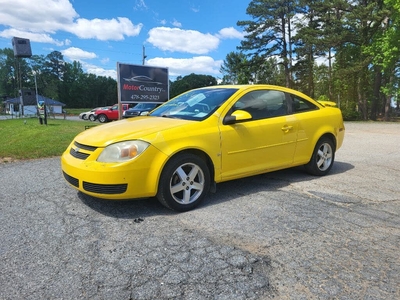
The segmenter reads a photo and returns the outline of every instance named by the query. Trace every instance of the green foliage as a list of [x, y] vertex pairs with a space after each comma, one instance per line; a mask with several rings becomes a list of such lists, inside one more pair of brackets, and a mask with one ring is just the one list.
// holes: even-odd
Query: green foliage
[[48, 119], [47, 125], [40, 125], [37, 118], [0, 120], [0, 136], [2, 136], [2, 141], [0, 144], [0, 158], [7, 157], [17, 159], [27, 159], [56, 156], [60, 156], [77, 134], [85, 130], [86, 123], [81, 121], [76, 121], [53, 119]]
[[[394, 0], [250, 0], [246, 11], [250, 19], [236, 22], [243, 30], [245, 35], [238, 48], [239, 52], [229, 52], [221, 66], [222, 80], [223, 84], [244, 83], [265, 83], [293, 87], [315, 98], [325, 96], [329, 99], [347, 104], [345, 113], [350, 118], [375, 119], [381, 115], [388, 117], [389, 109], [385, 109], [387, 99], [398, 98], [400, 80], [400, 1]], [[0, 96], [16, 97], [22, 81], [22, 88], [33, 88], [33, 70], [37, 73], [38, 89], [40, 94], [66, 103], [68, 107], [94, 107], [114, 104], [117, 98], [117, 87], [114, 79], [84, 73], [79, 62], [67, 63], [60, 52], [54, 51], [45, 56], [32, 56], [30, 60], [14, 58], [12, 49], [0, 49]], [[193, 88], [218, 84], [213, 76], [191, 74], [170, 83], [170, 98]]]
[[[241, 52], [235, 53], [236, 57], [247, 57], [246, 65], [239, 60], [233, 60], [230, 53], [224, 63], [228, 72], [224, 78], [235, 76], [238, 69], [245, 74], [252, 74], [255, 83], [269, 83], [272, 78], [264, 75], [273, 74], [279, 84], [298, 89], [314, 98], [318, 98], [325, 95], [328, 99], [341, 101], [349, 107], [345, 112], [349, 119], [376, 119], [378, 115], [388, 114], [389, 110], [385, 110], [386, 99], [397, 97], [400, 81], [400, 5], [398, 0], [359, 0], [353, 1], [341, 0], [251, 0], [246, 11], [251, 20], [237, 22], [245, 31], [245, 36], [238, 48]], [[274, 72], [271, 63], [273, 58], [279, 66]], [[324, 60], [324, 64], [319, 63]]]
[[347, 108], [343, 108], [341, 109], [343, 118], [346, 121], [356, 121], [361, 120], [363, 119], [362, 114], [354, 109]]
[[41, 55], [34, 55], [28, 59], [15, 58], [11, 48], [0, 49], [0, 96], [4, 98], [7, 97], [17, 97], [19, 88], [35, 90], [35, 86], [34, 73], [36, 75], [38, 94], [54, 99], [64, 103], [69, 107], [95, 107], [115, 104], [117, 100], [117, 82], [110, 77], [98, 76], [84, 72], [80, 62], [74, 61], [71, 63], [65, 62], [62, 53], [58, 51], [54, 51], [45, 56]]
[[217, 81], [216, 80], [213, 76], [207, 75], [197, 75], [193, 73], [192, 74], [182, 77], [179, 76], [174, 82], [170, 83], [170, 98], [172, 98], [178, 95], [191, 89], [209, 86], [217, 85]]
[[0, 96], [3, 97], [9, 96], [12, 97], [18, 97], [18, 91], [21, 87], [19, 83], [20, 82], [28, 80], [27, 74], [30, 70], [29, 66], [25, 59], [17, 58], [14, 57], [13, 49], [8, 48], [0, 49]]
[[290, 24], [297, 11], [298, 1], [294, 0], [252, 0], [247, 9], [247, 14], [251, 16], [252, 20], [238, 21], [237, 24], [243, 27], [246, 34], [238, 49], [247, 54], [251, 59], [264, 60], [274, 57], [279, 57], [281, 63], [284, 69], [286, 87], [290, 87], [291, 83], [291, 75], [290, 71], [292, 56], [292, 44]]
[[237, 52], [230, 52], [226, 57], [226, 59], [221, 66], [220, 71], [223, 75], [222, 84], [247, 84], [253, 81], [250, 68], [249, 67], [249, 63], [246, 57], [243, 53]]
[[331, 101], [327, 95], [321, 95], [316, 99], [319, 101]]
[[93, 107], [89, 107], [87, 108], [69, 108], [66, 110], [65, 110], [67, 115], [70, 116], [79, 116], [80, 113], [89, 111], [93, 109]]

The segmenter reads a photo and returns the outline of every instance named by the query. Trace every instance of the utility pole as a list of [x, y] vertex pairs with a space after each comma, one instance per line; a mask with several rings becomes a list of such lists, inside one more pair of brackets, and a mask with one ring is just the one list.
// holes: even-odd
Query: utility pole
[[37, 82], [36, 75], [36, 71], [33, 71], [34, 79], [35, 86], [36, 102], [38, 106], [39, 103], [38, 93]]
[[143, 53], [142, 56], [142, 65], [145, 65], [145, 60], [147, 57], [145, 54], [145, 47], [143, 44], [142, 53]]

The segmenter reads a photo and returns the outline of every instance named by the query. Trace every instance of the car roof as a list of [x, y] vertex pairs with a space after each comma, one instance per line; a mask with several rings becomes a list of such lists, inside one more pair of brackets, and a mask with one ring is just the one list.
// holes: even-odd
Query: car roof
[[265, 84], [256, 84], [252, 85], [248, 84], [240, 84], [238, 85], [217, 85], [199, 88], [197, 89], [230, 89], [235, 88], [243, 92], [247, 90], [254, 89], [264, 89], [281, 91], [287, 93], [293, 94], [310, 101], [319, 106], [320, 107], [325, 107], [314, 99], [303, 93], [293, 89], [281, 86]]

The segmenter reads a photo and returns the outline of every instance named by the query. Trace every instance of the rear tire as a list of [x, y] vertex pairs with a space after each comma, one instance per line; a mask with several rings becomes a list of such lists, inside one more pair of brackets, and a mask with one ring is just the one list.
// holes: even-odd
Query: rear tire
[[317, 143], [314, 150], [313, 154], [308, 164], [304, 165], [307, 172], [313, 175], [319, 176], [323, 176], [328, 174], [333, 165], [335, 156], [335, 148], [334, 144], [331, 139], [326, 137], [322, 137]]
[[159, 183], [157, 197], [160, 203], [169, 208], [181, 212], [188, 211], [198, 206], [208, 193], [210, 188], [210, 173], [206, 162], [196, 155], [187, 153], [174, 157], [167, 163], [162, 172]]
[[106, 115], [102, 114], [101, 113], [98, 117], [98, 119], [100, 123], [104, 123], [108, 122], [108, 119]]
[[94, 120], [95, 122], [95, 118], [94, 115], [90, 114], [92, 115], [89, 115], [89, 120], [93, 122]]

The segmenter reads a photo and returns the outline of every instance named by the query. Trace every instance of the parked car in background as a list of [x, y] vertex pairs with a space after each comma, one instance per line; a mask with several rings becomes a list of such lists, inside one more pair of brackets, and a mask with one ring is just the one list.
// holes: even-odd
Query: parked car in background
[[110, 106], [104, 106], [106, 107], [101, 107], [97, 108], [94, 110], [90, 111], [89, 115], [88, 113], [87, 115], [87, 119], [93, 122], [94, 121], [96, 120], [96, 114], [95, 116], [96, 111], [101, 109], [102, 110], [106, 110], [110, 108]]
[[[96, 110], [94, 114], [94, 118], [99, 120], [100, 123], [105, 123], [111, 121], [120, 119], [119, 118], [119, 111], [118, 104], [113, 105], [113, 106]], [[122, 103], [122, 110], [124, 111], [129, 109], [135, 106], [137, 104], [133, 103]]]
[[135, 117], [140, 115], [144, 115], [148, 113], [160, 105], [162, 104], [160, 103], [149, 103], [141, 102], [143, 103], [139, 103], [134, 107], [129, 109], [123, 112], [123, 116], [121, 117], [126, 118]]
[[320, 176], [327, 175], [334, 164], [335, 152], [342, 146], [345, 130], [341, 110], [332, 102], [318, 102], [300, 92], [287, 88], [269, 85], [226, 85], [206, 87], [189, 91], [172, 99], [153, 110], [150, 114], [122, 120], [116, 123], [99, 126], [86, 130], [75, 137], [62, 156], [61, 165], [63, 176], [70, 185], [83, 193], [106, 199], [126, 199], [152, 197], [156, 196], [163, 206], [179, 211], [187, 211], [197, 206], [210, 191], [215, 192], [218, 183], [292, 167], [304, 166], [306, 171], [313, 175]]
[[95, 108], [89, 111], [80, 113], [79, 116], [80, 119], [84, 120], [88, 120], [88, 118], [89, 114], [93, 113], [97, 110], [101, 108], [100, 107], [96, 107], [98, 108]]

